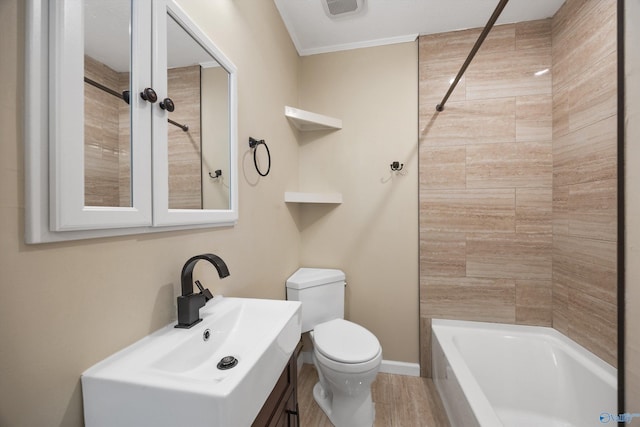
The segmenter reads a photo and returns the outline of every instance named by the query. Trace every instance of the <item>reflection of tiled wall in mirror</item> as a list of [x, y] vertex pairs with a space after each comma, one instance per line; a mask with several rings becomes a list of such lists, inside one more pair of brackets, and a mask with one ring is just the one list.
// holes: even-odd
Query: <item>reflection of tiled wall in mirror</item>
[[[91, 85], [84, 83], [85, 98], [84, 115], [85, 181], [85, 206], [130, 206], [130, 195], [129, 120], [127, 104], [121, 99]], [[124, 90], [128, 85], [128, 73], [119, 73], [90, 57], [85, 55], [85, 76], [90, 79], [118, 92]]]
[[201, 209], [202, 205], [201, 192], [201, 161], [200, 157], [201, 145], [201, 115], [200, 66], [195, 65], [186, 67], [173, 68], [168, 70], [168, 95], [173, 101], [175, 105], [175, 111], [168, 113], [168, 118], [178, 123], [189, 126], [187, 132], [176, 126], [169, 124], [168, 129], [169, 181], [169, 209]]
[[615, 0], [568, 0], [553, 18], [553, 145], [554, 149], [553, 216], [553, 297], [554, 303], [553, 326], [612, 365], [617, 365], [617, 178], [617, 16]]
[[[123, 100], [89, 84], [85, 85], [85, 206], [130, 206], [131, 201], [130, 178], [130, 130], [129, 107]], [[188, 132], [168, 123], [169, 166], [169, 204], [170, 208], [201, 209], [200, 138], [200, 66], [191, 66], [168, 70], [169, 95], [176, 107], [174, 112], [168, 113], [168, 117], [179, 123], [188, 125]], [[128, 88], [130, 74], [117, 72], [88, 56], [85, 56], [85, 76], [119, 93]]]

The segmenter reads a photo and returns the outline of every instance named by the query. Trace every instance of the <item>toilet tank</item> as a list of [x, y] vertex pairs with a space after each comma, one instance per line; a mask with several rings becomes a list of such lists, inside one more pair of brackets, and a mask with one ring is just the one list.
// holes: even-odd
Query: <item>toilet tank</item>
[[302, 333], [312, 330], [317, 324], [339, 318], [344, 318], [345, 273], [334, 269], [300, 268], [286, 281], [287, 300], [300, 301], [302, 304]]

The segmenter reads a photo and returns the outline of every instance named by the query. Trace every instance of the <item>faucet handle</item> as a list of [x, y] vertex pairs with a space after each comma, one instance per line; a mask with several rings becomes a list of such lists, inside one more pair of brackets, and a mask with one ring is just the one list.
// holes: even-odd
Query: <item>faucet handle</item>
[[213, 298], [213, 296], [211, 292], [208, 289], [204, 288], [199, 280], [196, 280], [195, 283], [198, 288], [199, 289], [201, 294], [205, 297], [205, 302], [206, 302]]

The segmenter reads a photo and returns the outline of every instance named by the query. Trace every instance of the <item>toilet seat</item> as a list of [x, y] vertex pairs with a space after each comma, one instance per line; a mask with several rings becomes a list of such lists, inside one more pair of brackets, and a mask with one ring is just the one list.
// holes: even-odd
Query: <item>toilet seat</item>
[[382, 360], [382, 351], [380, 350], [374, 358], [368, 361], [360, 363], [344, 363], [333, 360], [325, 356], [315, 348], [313, 354], [315, 366], [321, 365], [324, 368], [320, 370], [326, 373], [326, 368], [342, 375], [361, 375], [373, 371], [378, 371]]
[[314, 347], [321, 355], [335, 362], [346, 364], [360, 364], [374, 360], [381, 352], [381, 347], [379, 341], [370, 331], [359, 325], [343, 319], [335, 319], [316, 326], [313, 332]]

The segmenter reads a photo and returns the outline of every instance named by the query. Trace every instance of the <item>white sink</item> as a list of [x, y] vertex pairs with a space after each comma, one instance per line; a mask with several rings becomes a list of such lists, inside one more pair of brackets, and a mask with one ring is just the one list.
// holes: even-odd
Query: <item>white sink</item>
[[[199, 312], [203, 321], [189, 329], [176, 329], [172, 323], [95, 365], [82, 374], [82, 381], [85, 421], [86, 427], [203, 426], [249, 426], [266, 400], [299, 341], [301, 332], [301, 311], [299, 302], [274, 300], [231, 298], [216, 296]], [[237, 366], [223, 371], [217, 367], [221, 359], [230, 355], [237, 359]]]

